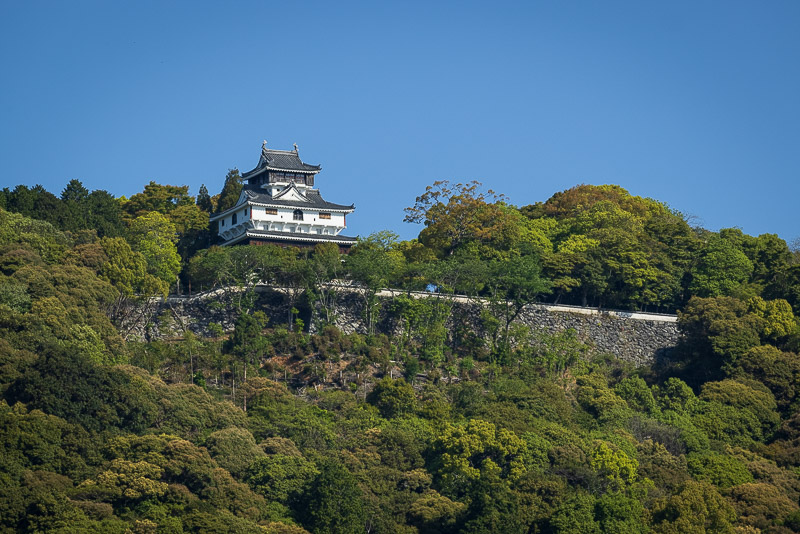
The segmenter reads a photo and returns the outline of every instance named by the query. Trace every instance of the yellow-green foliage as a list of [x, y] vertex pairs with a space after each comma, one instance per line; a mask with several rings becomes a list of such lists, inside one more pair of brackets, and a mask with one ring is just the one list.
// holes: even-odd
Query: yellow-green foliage
[[637, 479], [637, 474], [638, 464], [637, 460], [631, 458], [621, 450], [612, 448], [609, 443], [601, 441], [597, 441], [591, 451], [590, 464], [593, 470], [603, 477], [616, 489], [622, 489], [634, 483]]

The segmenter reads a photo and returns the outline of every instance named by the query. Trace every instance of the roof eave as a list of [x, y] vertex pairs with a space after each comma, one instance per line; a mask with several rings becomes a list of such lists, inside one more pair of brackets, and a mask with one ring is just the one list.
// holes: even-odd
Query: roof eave
[[267, 240], [274, 239], [288, 241], [300, 241], [324, 243], [328, 242], [338, 244], [354, 244], [357, 242], [357, 238], [344, 237], [337, 239], [325, 239], [315, 238], [314, 236], [304, 237], [298, 237], [298, 234], [287, 232], [287, 236], [277, 235], [260, 235], [251, 231], [247, 231], [242, 234], [223, 243], [222, 245], [225, 246], [234, 244], [247, 238], [255, 238]]
[[250, 171], [243, 173], [242, 176], [243, 179], [249, 179], [262, 173], [266, 171], [273, 171], [294, 173], [313, 174], [315, 175], [321, 172], [321, 166], [316, 166], [316, 169], [308, 170], [289, 169], [277, 167], [272, 167], [268, 164], [263, 167], [259, 168], [258, 167]]
[[[314, 206], [308, 206], [303, 209], [311, 209], [323, 211], [334, 212], [350, 213], [354, 211], [354, 206], [347, 208], [333, 208]], [[288, 209], [295, 208], [299, 209], [302, 206], [288, 206], [280, 204], [268, 203], [263, 203], [252, 201], [248, 201], [248, 204], [261, 207], [271, 207]]]

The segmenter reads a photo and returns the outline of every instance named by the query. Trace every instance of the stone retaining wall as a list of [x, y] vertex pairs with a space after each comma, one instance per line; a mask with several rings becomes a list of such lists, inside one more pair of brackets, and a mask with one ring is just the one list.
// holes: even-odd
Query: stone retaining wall
[[[575, 330], [580, 340], [590, 345], [597, 352], [610, 353], [640, 366], [666, 356], [680, 338], [675, 315], [654, 314], [547, 305], [529, 305], [521, 312], [515, 321], [531, 328], [532, 332], [558, 333], [571, 328]], [[232, 331], [236, 315], [238, 292], [231, 290], [219, 290], [188, 298], [170, 298], [163, 301], [151, 302], [152, 312], [145, 314], [130, 314], [147, 318], [124, 323], [122, 329], [129, 338], [149, 340], [163, 338], [180, 337], [186, 328], [199, 335], [210, 335], [209, 324], [216, 323], [226, 331]], [[366, 332], [363, 300], [356, 291], [344, 291], [339, 295], [334, 312], [334, 324], [345, 333]], [[256, 300], [255, 309], [265, 312], [273, 326], [287, 323], [291, 314], [287, 295], [282, 290], [258, 286], [255, 294]], [[480, 336], [486, 335], [481, 328], [480, 312], [485, 303], [461, 297], [451, 298], [453, 309], [447, 326], [451, 332], [460, 327], [468, 327]], [[399, 333], [399, 321], [387, 311], [394, 293], [386, 291], [379, 296], [380, 308], [376, 319], [377, 331], [391, 335]], [[314, 333], [314, 311], [296, 303], [301, 312], [300, 316]], [[418, 293], [410, 295], [419, 298], [449, 298], [430, 294]]]

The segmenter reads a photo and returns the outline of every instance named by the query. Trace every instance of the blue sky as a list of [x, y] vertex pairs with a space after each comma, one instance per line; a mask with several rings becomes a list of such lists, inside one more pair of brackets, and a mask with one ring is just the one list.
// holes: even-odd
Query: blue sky
[[402, 223], [403, 209], [434, 180], [479, 180], [522, 207], [580, 183], [621, 185], [634, 194], [662, 200], [708, 229], [737, 226], [749, 234], [776, 233], [789, 241], [799, 236], [800, 158], [800, 4], [796, 2], [337, 2], [0, 2], [0, 169], [0, 186], [41, 184], [58, 195], [68, 180], [78, 178], [90, 189], [106, 189], [116, 195], [134, 195], [150, 180], [218, 191], [229, 167], [247, 171], [256, 164], [263, 138], [279, 150], [298, 142], [303, 160], [324, 166], [317, 183], [328, 201], [357, 204], [346, 233], [356, 236], [387, 228], [413, 238], [420, 228]]

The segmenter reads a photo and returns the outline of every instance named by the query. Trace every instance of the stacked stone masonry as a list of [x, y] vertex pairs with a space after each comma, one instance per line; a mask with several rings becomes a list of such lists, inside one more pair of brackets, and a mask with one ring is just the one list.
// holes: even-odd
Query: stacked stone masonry
[[[675, 315], [638, 313], [543, 305], [529, 305], [521, 312], [516, 321], [530, 327], [533, 332], [557, 333], [571, 328], [576, 331], [579, 339], [591, 346], [594, 352], [613, 354], [637, 365], [643, 365], [667, 356], [677, 344], [680, 336]], [[181, 338], [181, 332], [188, 329], [199, 335], [210, 335], [209, 326], [213, 323], [220, 325], [224, 331], [232, 331], [237, 314], [236, 301], [240, 294], [237, 290], [219, 290], [191, 297], [175, 297], [160, 301], [152, 301], [146, 313], [131, 313], [129, 319], [122, 324], [122, 331], [131, 339]], [[335, 325], [345, 333], [366, 332], [363, 301], [355, 290], [340, 293], [334, 311]], [[265, 311], [272, 326], [288, 322], [289, 306], [286, 294], [278, 289], [259, 287], [256, 292], [255, 310]], [[451, 332], [458, 326], [467, 326], [482, 335], [479, 317], [483, 302], [461, 298], [454, 301], [449, 327]], [[379, 296], [380, 309], [376, 323], [379, 332], [390, 335], [398, 333], [398, 320], [387, 313], [393, 293], [386, 291]], [[301, 317], [314, 333], [316, 323], [314, 319], [315, 311], [311, 309], [301, 309]], [[416, 294], [421, 298], [447, 298], [433, 295]]]

